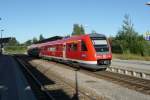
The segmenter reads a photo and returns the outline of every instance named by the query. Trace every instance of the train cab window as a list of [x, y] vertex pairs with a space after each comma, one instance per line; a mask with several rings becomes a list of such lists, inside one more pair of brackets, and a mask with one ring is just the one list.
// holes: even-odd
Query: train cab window
[[70, 51], [68, 52], [73, 51], [77, 51], [78, 47], [77, 48], [77, 43], [70, 43], [72, 44], [68, 44], [67, 47], [67, 51]]
[[87, 51], [87, 49], [86, 45], [84, 41], [82, 41], [81, 44], [81, 51]]

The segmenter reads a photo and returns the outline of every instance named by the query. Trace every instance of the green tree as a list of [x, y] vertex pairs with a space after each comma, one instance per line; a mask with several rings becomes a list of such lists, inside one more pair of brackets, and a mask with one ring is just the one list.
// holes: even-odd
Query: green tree
[[44, 38], [42, 34], [40, 34], [39, 39], [39, 41], [44, 40]]
[[80, 32], [81, 34], [85, 34], [85, 31], [83, 25], [81, 25], [80, 28]]
[[76, 24], [73, 25], [73, 30], [72, 35], [80, 35], [85, 34], [85, 31], [82, 25]]
[[34, 43], [38, 42], [37, 38], [35, 36], [32, 41]]
[[122, 27], [118, 32], [115, 39], [114, 39], [112, 43], [114, 47], [113, 49], [112, 47], [112, 51], [116, 51], [117, 48], [119, 50], [120, 47], [120, 51], [118, 52], [122, 51], [124, 53], [128, 53], [137, 54], [142, 56], [149, 55], [150, 46], [148, 44], [146, 40], [145, 41], [143, 35], [139, 35], [138, 32], [135, 31], [133, 27], [133, 25], [129, 16], [130, 15], [125, 15], [124, 18]]
[[92, 29], [91, 34], [96, 34], [97, 33], [94, 29], [93, 31]]
[[115, 39], [117, 38], [115, 37], [110, 36], [109, 38], [109, 42], [111, 46], [112, 51], [113, 53], [117, 53], [122, 54], [123, 52], [122, 47], [121, 49], [120, 41]]
[[122, 49], [124, 53], [136, 53], [136, 47], [135, 46], [137, 41], [138, 35], [138, 33], [134, 30], [133, 25], [129, 16], [130, 15], [126, 15], [124, 16], [125, 20], [124, 18], [123, 23], [121, 30], [119, 30], [118, 34], [117, 32], [116, 40], [119, 40], [121, 49]]
[[10, 46], [14, 46], [19, 45], [19, 42], [15, 39], [17, 38], [11, 38], [7, 44], [5, 45]]
[[24, 44], [27, 46], [31, 45], [32, 44], [32, 40], [27, 40]]

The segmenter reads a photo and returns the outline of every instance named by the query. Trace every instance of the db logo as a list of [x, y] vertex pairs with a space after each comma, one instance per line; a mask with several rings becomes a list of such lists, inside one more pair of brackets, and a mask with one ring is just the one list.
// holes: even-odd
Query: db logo
[[106, 55], [103, 55], [103, 58], [106, 58]]

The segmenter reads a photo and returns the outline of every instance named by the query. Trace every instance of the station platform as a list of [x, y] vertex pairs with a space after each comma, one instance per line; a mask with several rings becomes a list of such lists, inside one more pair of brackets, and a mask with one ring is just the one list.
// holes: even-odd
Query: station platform
[[113, 59], [110, 68], [107, 69], [110, 71], [117, 72], [123, 74], [131, 75], [137, 77], [139, 77], [145, 79], [150, 79], [150, 61], [146, 61], [134, 60], [127, 60]]
[[36, 98], [33, 93], [25, 77], [21, 71], [18, 64], [16, 62], [13, 57], [6, 55], [0, 55], [0, 100], [36, 100]]

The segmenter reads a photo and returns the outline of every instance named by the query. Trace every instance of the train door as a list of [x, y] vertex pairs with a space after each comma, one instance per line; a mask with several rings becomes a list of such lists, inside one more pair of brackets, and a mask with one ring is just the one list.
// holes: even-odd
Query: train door
[[63, 44], [63, 57], [65, 60], [66, 56], [66, 44]]
[[79, 59], [80, 54], [79, 49], [79, 42], [78, 41], [76, 42], [69, 43], [65, 44], [67, 45], [67, 53], [66, 54], [67, 58], [73, 59], [77, 59], [75, 60]]

